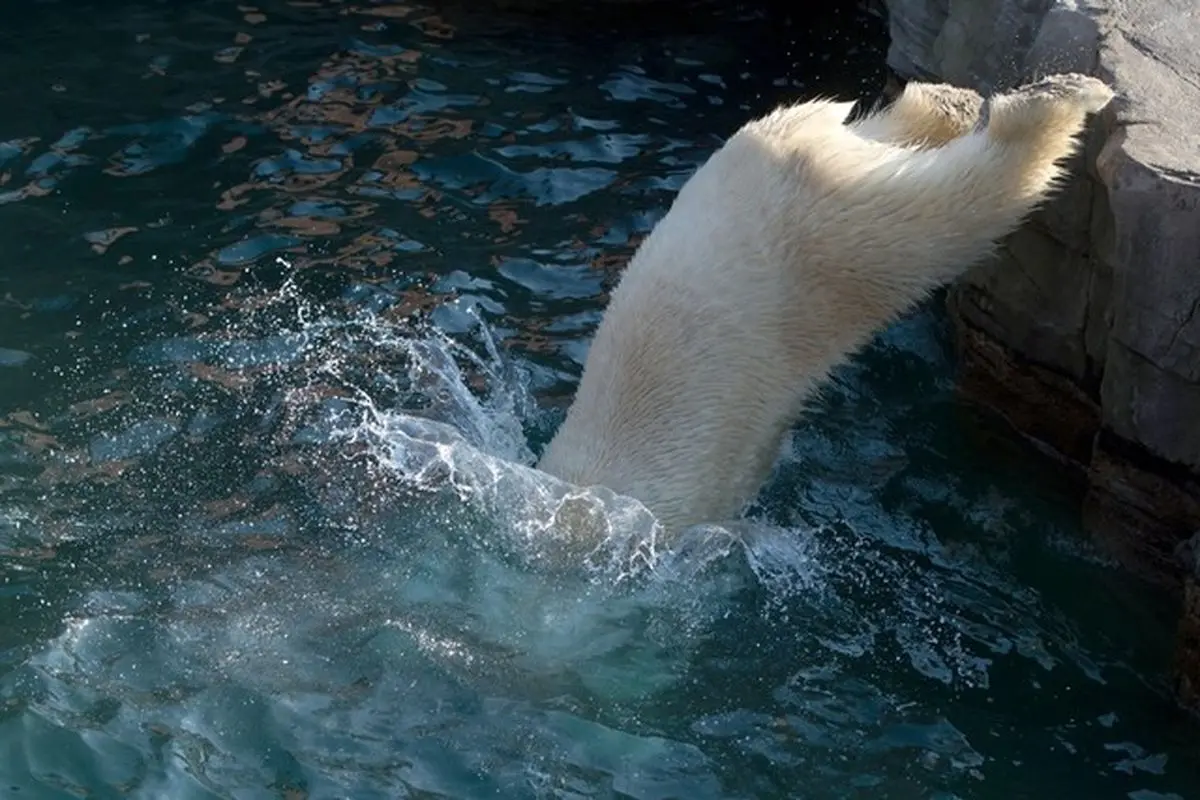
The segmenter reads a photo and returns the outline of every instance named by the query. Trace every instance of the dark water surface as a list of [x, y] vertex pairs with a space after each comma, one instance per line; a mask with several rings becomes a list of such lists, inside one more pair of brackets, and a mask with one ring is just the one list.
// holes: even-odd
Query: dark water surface
[[[1163, 798], [1200, 796], [1195, 727], [1175, 715], [1162, 679], [1171, 637], [1171, 604], [1095, 558], [1078, 535], [1066, 482], [954, 402], [947, 330], [933, 309], [898, 324], [841, 374], [794, 436], [750, 518], [732, 531], [697, 530], [674, 553], [658, 550], [638, 504], [598, 492], [577, 492], [527, 468], [569, 401], [593, 327], [623, 263], [693, 168], [748, 116], [783, 98], [820, 92], [855, 97], [879, 86], [884, 43], [876, 20], [837, 10], [785, 23], [729, 4], [643, 26], [584, 19], [532, 22], [448, 7], [327, 0], [254, 5], [210, 2], [27, 2], [0, 27], [0, 584], [0, 798], [796, 797]], [[570, 492], [612, 523], [612, 537], [567, 570], [546, 525]]]

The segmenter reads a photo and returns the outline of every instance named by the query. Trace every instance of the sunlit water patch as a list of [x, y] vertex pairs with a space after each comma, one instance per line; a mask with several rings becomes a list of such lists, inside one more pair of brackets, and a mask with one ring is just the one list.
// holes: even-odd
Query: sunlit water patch
[[[0, 746], [0, 796], [20, 798], [767, 797], [1187, 797], [1198, 792], [1193, 724], [1173, 716], [1161, 677], [1170, 635], [1163, 600], [1097, 560], [1076, 531], [1071, 495], [1009, 437], [970, 417], [954, 402], [946, 330], [931, 310], [902, 321], [839, 374], [783, 448], [775, 473], [745, 518], [692, 529], [669, 542], [637, 500], [557, 481], [531, 468], [573, 391], [594, 328], [622, 265], [694, 167], [746, 117], [785, 97], [875, 89], [884, 45], [870, 17], [834, 8], [790, 18], [726, 4], [629, 23], [526, 18], [403, 3], [269, 3], [32, 4], [6, 26], [0, 68], [32, 77], [0, 88], [14, 114], [0, 123]], [[574, 539], [562, 516], [587, 519], [594, 538]]]

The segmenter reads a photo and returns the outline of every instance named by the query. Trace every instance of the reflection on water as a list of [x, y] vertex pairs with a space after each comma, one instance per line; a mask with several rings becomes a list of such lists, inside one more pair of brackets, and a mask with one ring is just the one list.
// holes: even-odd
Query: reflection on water
[[[1186, 797], [1200, 790], [1192, 725], [1174, 717], [1160, 675], [1169, 637], [1161, 600], [1097, 560], [1076, 538], [1070, 494], [1009, 441], [954, 405], [945, 331], [932, 311], [899, 323], [840, 375], [793, 437], [749, 518], [726, 529], [697, 527], [669, 552], [656, 545], [654, 520], [635, 500], [558, 483], [528, 467], [563, 413], [605, 299], [623, 263], [692, 169], [746, 117], [787, 96], [873, 90], [883, 56], [877, 21], [836, 8], [791, 21], [723, 3], [652, 24], [507, 17], [443, 6], [377, 2], [164, 3], [33, 3], [0, 32], [0, 100], [10, 112], [0, 123], [0, 796], [43, 798], [742, 797]], [[572, 553], [549, 523], [565, 505], [607, 525], [611, 534], [593, 551]]]

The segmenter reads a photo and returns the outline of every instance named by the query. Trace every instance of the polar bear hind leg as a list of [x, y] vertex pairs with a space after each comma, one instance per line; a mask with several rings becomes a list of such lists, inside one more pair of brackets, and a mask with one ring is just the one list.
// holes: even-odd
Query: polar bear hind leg
[[[802, 136], [785, 147], [769, 141], [758, 155], [802, 170], [807, 201], [789, 223], [795, 231], [767, 233], [769, 239], [802, 243], [802, 250], [795, 250], [800, 312], [809, 304], [802, 297], [818, 287], [833, 305], [810, 311], [817, 318], [834, 315], [820, 330], [837, 332], [831, 348], [847, 353], [858, 348], [880, 327], [981, 260], [1051, 192], [1063, 174], [1062, 161], [1074, 151], [1088, 115], [1102, 109], [1114, 95], [1103, 82], [1083, 75], [1059, 75], [989, 99], [985, 124], [932, 148], [903, 147], [858, 136], [834, 139], [822, 132], [812, 137]], [[910, 105], [867, 128], [874, 135], [907, 137], [915, 131], [953, 131], [961, 123], [911, 123]], [[796, 335], [811, 340], [814, 317], [799, 312], [795, 317]], [[754, 123], [744, 129], [753, 140]]]
[[[612, 296], [590, 350], [578, 390], [566, 418], [539, 461], [543, 470], [573, 483], [604, 486], [643, 501], [670, 532], [698, 522], [724, 522], [752, 497], [770, 469], [780, 438], [832, 367], [863, 346], [882, 327], [982, 259], [1052, 190], [1088, 116], [1106, 106], [1113, 93], [1099, 79], [1063, 74], [979, 102], [948, 89], [910, 85], [890, 109], [846, 125], [847, 106], [820, 100], [778, 109], [741, 127], [682, 187], [671, 208], [635, 253]], [[573, 534], [588, 541], [596, 531], [586, 526]]]

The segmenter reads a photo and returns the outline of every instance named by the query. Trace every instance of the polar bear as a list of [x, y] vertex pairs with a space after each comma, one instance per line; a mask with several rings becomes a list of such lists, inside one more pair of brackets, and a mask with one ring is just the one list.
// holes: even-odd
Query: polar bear
[[629, 262], [595, 334], [573, 404], [539, 461], [539, 469], [578, 486], [600, 485], [642, 501], [670, 535], [694, 524], [730, 521], [753, 499], [772, 467], [784, 435], [827, 374], [893, 319], [980, 260], [1053, 190], [1089, 116], [1107, 106], [1114, 93], [1096, 78], [1063, 73], [990, 98], [946, 85], [910, 82], [892, 105], [847, 124], [852, 104], [817, 100], [779, 108], [743, 126], [695, 172]]

